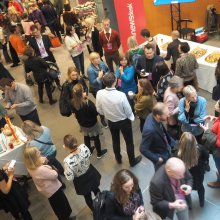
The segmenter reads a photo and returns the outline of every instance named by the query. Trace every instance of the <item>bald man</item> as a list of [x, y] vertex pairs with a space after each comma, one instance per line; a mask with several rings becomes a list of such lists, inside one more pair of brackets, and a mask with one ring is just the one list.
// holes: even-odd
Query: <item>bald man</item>
[[178, 220], [189, 220], [188, 211], [188, 207], [191, 207], [191, 199], [190, 194], [192, 190], [192, 185], [193, 183], [191, 174], [186, 169], [183, 161], [178, 158], [173, 157], [168, 159], [165, 165], [162, 166], [157, 170], [150, 183], [150, 190], [149, 188], [150, 193], [151, 203], [153, 207], [153, 211], [157, 213], [162, 219], [171, 220], [174, 218], [174, 213], [176, 213]]
[[170, 60], [171, 56], [173, 60], [173, 63], [171, 64], [171, 68], [174, 72], [175, 71], [176, 61], [180, 56], [180, 54], [178, 48], [180, 43], [181, 43], [178, 38], [179, 38], [179, 33], [176, 29], [175, 31], [172, 31], [171, 36], [173, 41], [168, 45], [167, 50], [167, 54], [165, 58], [163, 59], [166, 60]]

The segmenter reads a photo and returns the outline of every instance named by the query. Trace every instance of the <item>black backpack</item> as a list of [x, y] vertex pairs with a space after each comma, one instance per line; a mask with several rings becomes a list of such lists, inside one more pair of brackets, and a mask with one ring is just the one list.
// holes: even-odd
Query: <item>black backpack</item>
[[93, 214], [93, 220], [107, 220], [107, 218], [105, 214], [105, 202], [107, 197], [109, 196], [110, 192], [106, 190], [103, 191], [98, 193], [93, 201], [93, 209], [94, 207]]
[[62, 85], [62, 89], [60, 95], [59, 104], [60, 114], [63, 116], [67, 117], [71, 116], [72, 113], [70, 101], [70, 95], [68, 91], [69, 90], [68, 87], [68, 83], [66, 82]]

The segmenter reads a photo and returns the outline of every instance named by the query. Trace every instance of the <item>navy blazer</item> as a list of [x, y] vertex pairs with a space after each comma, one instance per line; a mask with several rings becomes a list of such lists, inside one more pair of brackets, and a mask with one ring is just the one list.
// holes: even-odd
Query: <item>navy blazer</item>
[[[175, 197], [169, 178], [166, 173], [165, 169], [165, 165], [163, 165], [157, 170], [152, 179], [150, 183], [150, 189], [149, 187], [150, 197], [151, 203], [153, 207], [153, 211], [159, 215], [163, 220], [167, 217], [168, 217], [173, 220], [174, 210], [175, 209], [169, 209], [169, 203], [175, 201]], [[193, 180], [191, 175], [187, 169], [184, 176], [184, 178], [180, 179], [181, 185], [184, 184], [190, 185], [192, 188], [193, 184]], [[188, 206], [191, 207], [191, 196], [189, 195], [185, 197], [187, 202]]]
[[[164, 61], [164, 60], [161, 56], [157, 55], [155, 55], [153, 59], [152, 75], [152, 83], [153, 87], [157, 87], [156, 86], [160, 78], [160, 75], [157, 74], [156, 70], [155, 66], [156, 68], [156, 63], [161, 62], [159, 61]], [[146, 57], [147, 56], [143, 55], [138, 59], [136, 68], [139, 73], [142, 69], [144, 69], [146, 70]]]
[[[153, 117], [152, 113], [147, 116], [147, 117], [143, 128], [141, 146], [140, 144], [140, 150], [142, 154], [154, 163], [157, 163], [160, 156], [165, 162], [170, 156], [170, 151], [171, 147], [173, 147], [175, 142], [169, 135], [165, 129], [163, 125], [163, 127], [164, 133], [161, 131], [160, 124]], [[166, 143], [164, 136], [165, 133], [168, 143]]]
[[[54, 62], [52, 63], [56, 63], [56, 62], [55, 58], [53, 54], [49, 49], [53, 47], [51, 43], [50, 38], [46, 35], [43, 34], [42, 37], [42, 41], [43, 39], [44, 46], [48, 55], [48, 57], [45, 57], [44, 60]], [[33, 37], [29, 38], [29, 45], [33, 48], [35, 52], [35, 56], [41, 56], [37, 42], [35, 38], [36, 37]]]

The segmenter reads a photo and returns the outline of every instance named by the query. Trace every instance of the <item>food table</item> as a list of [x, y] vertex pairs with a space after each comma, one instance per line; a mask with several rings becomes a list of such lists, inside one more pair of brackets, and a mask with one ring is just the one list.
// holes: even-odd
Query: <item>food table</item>
[[[199, 67], [196, 71], [197, 76], [199, 85], [200, 88], [207, 91], [211, 93], [213, 88], [216, 84], [215, 74], [215, 70], [217, 63], [217, 62], [210, 63], [205, 60], [208, 55], [212, 53], [217, 51], [220, 52], [220, 48], [202, 44], [194, 42], [181, 39], [180, 40], [180, 41], [187, 42], [190, 46], [190, 51], [191, 53], [194, 49], [201, 48], [206, 50], [206, 53], [200, 57], [196, 58], [199, 65]], [[167, 45], [165, 43], [172, 42], [172, 38], [169, 36], [161, 34], [157, 34], [159, 35], [154, 36], [155, 40], [156, 40], [161, 52], [161, 56], [165, 56], [167, 52], [166, 49]]]
[[20, 140], [20, 143], [16, 145], [15, 144], [13, 149], [10, 148], [8, 144], [9, 137], [3, 134], [5, 133], [1, 132], [0, 135], [0, 168], [2, 168], [6, 163], [12, 161], [10, 160], [14, 159], [16, 160], [15, 169], [15, 175], [27, 175], [28, 173], [23, 161], [23, 153], [25, 146], [25, 139], [26, 139], [23, 135], [20, 129], [21, 128], [15, 127], [16, 129], [16, 134]]

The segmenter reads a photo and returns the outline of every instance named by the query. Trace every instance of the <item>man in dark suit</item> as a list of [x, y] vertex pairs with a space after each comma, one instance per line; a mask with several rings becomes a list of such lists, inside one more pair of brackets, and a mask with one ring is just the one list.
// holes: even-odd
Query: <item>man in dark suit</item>
[[188, 211], [188, 207], [191, 208], [191, 199], [190, 194], [192, 190], [192, 186], [193, 182], [192, 177], [188, 170], [186, 170], [185, 166], [182, 160], [178, 158], [172, 157], [167, 161], [165, 165], [161, 166], [156, 172], [153, 177], [150, 183], [150, 187], [149, 189], [151, 201], [153, 207], [153, 211], [157, 213], [162, 219], [170, 220], [174, 218], [174, 213], [176, 213], [178, 220], [189, 220]]
[[163, 59], [166, 60], [170, 60], [171, 56], [173, 60], [173, 63], [171, 64], [171, 68], [174, 72], [175, 71], [176, 61], [180, 56], [179, 47], [180, 43], [181, 43], [179, 39], [178, 40], [179, 36], [179, 32], [176, 30], [171, 33], [172, 39], [173, 41], [168, 45], [167, 50], [167, 54], [165, 58]]
[[168, 108], [164, 103], [158, 102], [154, 107], [151, 114], [150, 113], [146, 119], [146, 120], [143, 128], [141, 146], [140, 144], [140, 150], [143, 155], [153, 162], [155, 170], [157, 170], [162, 164], [166, 162], [169, 157], [170, 157], [171, 147], [173, 147], [175, 142], [169, 135], [165, 129], [162, 123], [164, 121], [166, 121], [169, 114], [169, 112]]
[[[144, 55], [142, 56], [138, 59], [136, 69], [139, 74], [139, 78], [149, 78], [147, 79], [151, 81], [153, 87], [155, 88], [160, 78], [156, 71], [156, 64], [161, 61], [163, 61], [163, 58], [158, 55], [156, 55], [154, 51], [154, 47], [152, 44], [148, 43], [148, 44], [144, 46]], [[141, 73], [143, 72], [140, 70], [144, 70], [145, 73]], [[146, 72], [149, 75], [147, 76], [146, 77]]]

